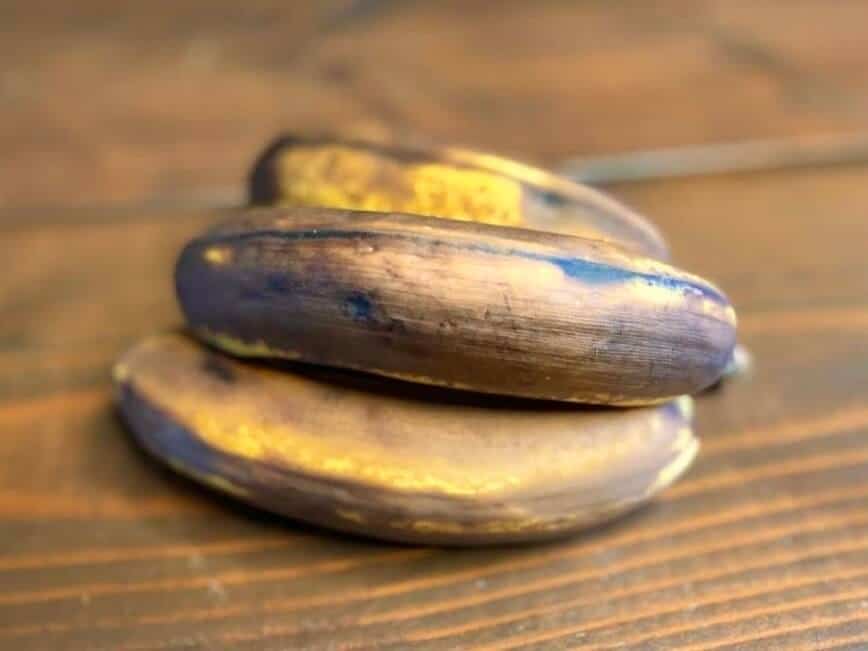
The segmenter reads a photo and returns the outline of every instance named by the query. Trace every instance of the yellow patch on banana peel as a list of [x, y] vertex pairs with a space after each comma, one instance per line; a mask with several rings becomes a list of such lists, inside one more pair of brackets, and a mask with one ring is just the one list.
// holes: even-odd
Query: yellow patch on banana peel
[[335, 145], [327, 148], [289, 150], [279, 160], [280, 205], [308, 205], [382, 212], [394, 211], [513, 226], [522, 225], [522, 190], [520, 185], [511, 179], [487, 172], [467, 169], [461, 170], [437, 163], [390, 165], [373, 154]]

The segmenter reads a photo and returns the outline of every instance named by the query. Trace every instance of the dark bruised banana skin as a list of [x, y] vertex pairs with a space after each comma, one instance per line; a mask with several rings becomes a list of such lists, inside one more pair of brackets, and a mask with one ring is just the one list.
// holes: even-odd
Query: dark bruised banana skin
[[695, 456], [698, 444], [691, 431], [690, 399], [686, 397], [667, 405], [630, 410], [591, 410], [570, 405], [474, 396], [338, 371], [285, 363], [278, 369], [243, 362], [207, 349], [180, 335], [170, 334], [148, 338], [126, 353], [114, 368], [117, 399], [122, 415], [143, 447], [180, 472], [249, 503], [296, 518], [342, 530], [390, 540], [465, 545], [546, 539], [604, 521], [639, 505], [677, 478]]
[[698, 391], [718, 380], [731, 354], [735, 335], [735, 313], [724, 295], [708, 282], [654, 260], [638, 257], [602, 242], [549, 233], [466, 222], [412, 216], [297, 207], [249, 210], [195, 239], [183, 250], [176, 268], [177, 294], [191, 328], [203, 339], [236, 355], [278, 357], [365, 371], [411, 381], [489, 393], [609, 405], [648, 405]]
[[337, 137], [288, 135], [276, 141], [259, 156], [250, 177], [250, 200], [256, 205], [315, 206], [384, 212], [397, 212], [558, 232], [615, 243], [635, 253], [663, 260], [669, 257], [664, 239], [652, 224], [622, 204], [595, 190], [543, 170], [491, 155], [457, 148], [424, 146], [386, 140], [370, 140]]

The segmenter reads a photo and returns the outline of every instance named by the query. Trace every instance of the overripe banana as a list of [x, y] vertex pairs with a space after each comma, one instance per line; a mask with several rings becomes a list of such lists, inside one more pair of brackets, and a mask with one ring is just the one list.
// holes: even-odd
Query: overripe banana
[[617, 244], [641, 255], [665, 260], [668, 256], [666, 243], [655, 226], [630, 209], [602, 193], [546, 171], [496, 156], [459, 148], [429, 146], [392, 141], [328, 136], [287, 135], [274, 142], [258, 158], [250, 177], [250, 200], [256, 205], [315, 206], [384, 212], [397, 212], [559, 232]]
[[700, 390], [719, 379], [731, 352], [735, 334], [735, 313], [723, 294], [710, 283], [656, 261], [636, 257], [605, 243], [556, 234], [417, 216], [307, 208], [274, 208], [243, 213], [187, 244], [175, 269], [178, 298], [190, 326], [204, 339], [237, 355], [279, 357], [360, 370], [417, 382], [489, 393], [600, 404], [629, 405], [649, 404]]
[[[562, 176], [497, 156], [466, 149], [404, 142], [384, 137], [288, 134], [276, 140], [259, 155], [250, 176], [249, 195], [255, 205], [315, 206], [408, 213], [557, 232], [616, 244], [641, 255], [666, 261], [669, 257], [668, 247], [656, 227], [640, 215], [601, 192]], [[736, 346], [722, 376], [738, 375], [749, 370], [750, 353], [742, 346]]]
[[121, 412], [144, 447], [182, 473], [246, 501], [283, 514], [339, 529], [393, 540], [464, 545], [548, 538], [606, 520], [638, 505], [679, 476], [693, 459], [698, 445], [691, 432], [690, 399], [685, 397], [667, 405], [628, 410], [590, 410], [572, 405], [487, 398], [300, 365], [273, 368], [248, 364], [209, 350], [178, 334], [147, 338], [123, 356], [114, 369]]

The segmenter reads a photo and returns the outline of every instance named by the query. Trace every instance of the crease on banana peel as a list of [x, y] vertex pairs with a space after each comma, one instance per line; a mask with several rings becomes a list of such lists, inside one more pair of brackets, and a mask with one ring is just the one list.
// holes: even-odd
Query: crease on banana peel
[[201, 483], [217, 490], [241, 499], [249, 498], [252, 492], [244, 487], [212, 472], [206, 472], [195, 469], [190, 465], [177, 457], [166, 456], [166, 463], [179, 474], [184, 475]]
[[[201, 339], [219, 349], [239, 357], [246, 358], [278, 359], [288, 361], [296, 361], [303, 360], [301, 352], [274, 347], [261, 340], [248, 342], [224, 333], [219, 333], [205, 327], [195, 328], [195, 334]], [[480, 387], [456, 381], [446, 382], [440, 379], [420, 374], [369, 367], [353, 366], [345, 363], [344, 368], [370, 373], [398, 380], [478, 393]], [[598, 392], [586, 397], [585, 402], [591, 405], [616, 405], [620, 407], [644, 407], [664, 404], [672, 400], [669, 396], [654, 400], [648, 398], [630, 399], [617, 394]]]

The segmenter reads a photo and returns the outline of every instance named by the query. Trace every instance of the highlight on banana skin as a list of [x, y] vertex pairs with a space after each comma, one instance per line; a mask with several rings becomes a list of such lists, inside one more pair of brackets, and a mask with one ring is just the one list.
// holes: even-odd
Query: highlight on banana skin
[[605, 194], [543, 170], [484, 153], [387, 140], [297, 135], [281, 137], [259, 156], [250, 175], [250, 205], [191, 239], [180, 253], [173, 276], [186, 330], [149, 336], [123, 355], [114, 368], [117, 403], [140, 446], [178, 472], [251, 505], [339, 531], [419, 544], [476, 545], [540, 540], [564, 535], [610, 520], [647, 502], [686, 472], [698, 451], [691, 398], [747, 364], [746, 353], [736, 345], [736, 314], [725, 293], [711, 282], [672, 265], [665, 240], [653, 223]]

